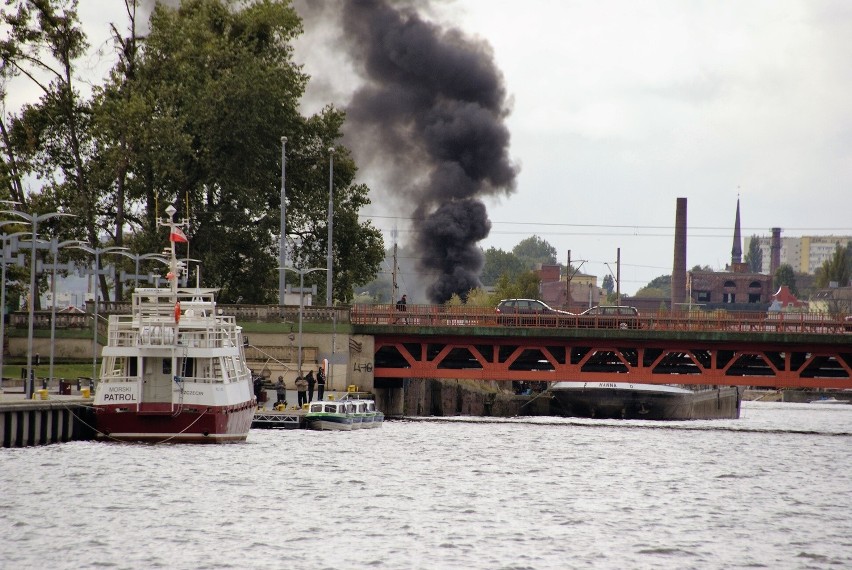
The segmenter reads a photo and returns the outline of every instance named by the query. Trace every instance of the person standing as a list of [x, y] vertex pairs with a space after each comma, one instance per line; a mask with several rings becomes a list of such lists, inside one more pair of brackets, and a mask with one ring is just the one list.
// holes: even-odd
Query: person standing
[[282, 404], [286, 406], [286, 388], [285, 384], [283, 380], [283, 376], [279, 376], [276, 386], [277, 399], [276, 406]]
[[260, 403], [264, 401], [262, 397], [263, 391], [263, 378], [259, 375], [253, 375], [253, 385], [254, 393], [258, 403]]
[[[397, 303], [396, 306], [397, 311], [401, 312], [405, 312], [407, 309], [407, 299], [405, 294], [404, 293]], [[405, 319], [403, 319], [403, 323], [405, 323]], [[398, 318], [397, 321], [399, 320]]]
[[300, 374], [296, 379], [295, 383], [297, 391], [297, 399], [299, 408], [302, 408], [305, 403], [307, 403], [307, 396], [308, 382]]
[[307, 373], [305, 378], [307, 382], [308, 388], [308, 403], [312, 402], [314, 393], [315, 383], [315, 379], [312, 370]]
[[325, 382], [325, 375], [322, 364], [318, 368], [316, 376], [317, 391], [317, 395], [318, 401], [322, 401], [324, 396]]

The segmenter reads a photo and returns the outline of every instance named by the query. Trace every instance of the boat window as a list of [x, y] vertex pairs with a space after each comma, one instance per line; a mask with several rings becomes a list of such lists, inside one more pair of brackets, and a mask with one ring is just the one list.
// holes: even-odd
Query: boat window
[[325, 408], [325, 412], [330, 413], [335, 413], [337, 412], [337, 408], [335, 405], [331, 404], [332, 405], [326, 405]]
[[164, 358], [162, 361], [162, 373], [165, 374], [171, 374], [172, 366], [172, 364], [171, 359]]
[[322, 412], [323, 405], [319, 404], [312, 404], [310, 408], [311, 413], [312, 412]]

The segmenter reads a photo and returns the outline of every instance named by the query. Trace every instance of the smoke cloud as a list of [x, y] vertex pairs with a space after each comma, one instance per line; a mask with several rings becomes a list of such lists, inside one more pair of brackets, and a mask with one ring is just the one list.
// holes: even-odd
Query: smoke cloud
[[345, 40], [351, 43], [351, 58], [363, 81], [347, 106], [347, 118], [362, 157], [369, 148], [373, 165], [383, 168], [393, 187], [389, 192], [408, 203], [414, 219], [415, 240], [421, 273], [435, 280], [426, 292], [432, 302], [445, 302], [455, 293], [464, 298], [469, 290], [480, 285], [479, 277], [484, 260], [477, 243], [489, 235], [490, 223], [481, 198], [511, 193], [515, 188], [517, 169], [507, 157], [510, 137], [504, 121], [508, 112], [503, 77], [495, 66], [491, 46], [463, 35], [460, 30], [443, 28], [422, 18], [414, 8], [386, 0], [348, 0], [341, 15]]

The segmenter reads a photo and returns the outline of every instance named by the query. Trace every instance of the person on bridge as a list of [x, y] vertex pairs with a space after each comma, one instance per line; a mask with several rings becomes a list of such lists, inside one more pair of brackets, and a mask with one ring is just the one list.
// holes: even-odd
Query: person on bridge
[[[404, 312], [407, 310], [407, 299], [405, 294], [404, 293], [397, 303], [396, 306], [397, 311]], [[405, 323], [405, 319], [403, 319], [403, 323]], [[397, 319], [397, 323], [398, 321], [400, 319]]]

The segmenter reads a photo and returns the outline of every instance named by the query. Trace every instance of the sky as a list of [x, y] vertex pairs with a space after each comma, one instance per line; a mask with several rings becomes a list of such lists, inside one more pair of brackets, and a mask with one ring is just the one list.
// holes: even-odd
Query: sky
[[[688, 267], [705, 264], [721, 271], [730, 260], [736, 204], [740, 198], [743, 236], [768, 235], [771, 227], [781, 227], [783, 236], [818, 234], [852, 235], [852, 193], [848, 189], [852, 167], [852, 65], [852, 4], [844, 1], [726, 1], [666, 2], [537, 0], [523, 3], [494, 0], [460, 0], [434, 3], [427, 17], [489, 42], [505, 81], [511, 107], [507, 122], [511, 135], [511, 157], [520, 168], [516, 190], [509, 198], [486, 200], [493, 231], [480, 245], [508, 250], [525, 238], [536, 234], [557, 248], [559, 261], [586, 260], [580, 270], [602, 277], [613, 270], [620, 247], [622, 292], [632, 293], [658, 275], [671, 273], [676, 198], [688, 198]], [[318, 57], [317, 43], [305, 42], [312, 50], [296, 51], [323, 94], [345, 108], [348, 80], [328, 54]], [[375, 217], [375, 223], [387, 233], [406, 224], [404, 212], [396, 220]], [[387, 215], [379, 199], [366, 213]], [[333, 36], [321, 38], [333, 45]]]
[[[845, 0], [698, 1], [568, 0], [440, 0], [417, 3], [424, 18], [488, 43], [504, 80], [510, 112], [505, 121], [511, 136], [509, 155], [520, 171], [512, 195], [485, 199], [493, 230], [479, 245], [507, 250], [534, 234], [554, 245], [563, 264], [569, 255], [582, 272], [602, 276], [614, 271], [620, 247], [622, 292], [632, 294], [656, 276], [671, 273], [676, 198], [688, 198], [687, 266], [708, 265], [721, 271], [730, 260], [736, 202], [740, 198], [743, 237], [769, 234], [770, 227], [782, 227], [782, 235], [852, 235], [852, 105], [847, 101], [852, 89], [852, 4]], [[330, 29], [310, 25], [296, 47], [295, 58], [312, 78], [303, 110], [312, 113], [328, 102], [345, 109], [359, 79], [346, 69], [344, 46]], [[94, 76], [105, 72], [112, 60], [107, 22], [124, 22], [123, 2], [114, 0], [109, 4], [81, 1], [80, 12], [94, 50], [86, 64]], [[401, 245], [406, 242], [409, 211], [385, 199], [381, 174], [362, 167], [358, 177], [372, 187], [374, 203], [362, 212], [382, 230], [389, 247], [395, 228]]]

